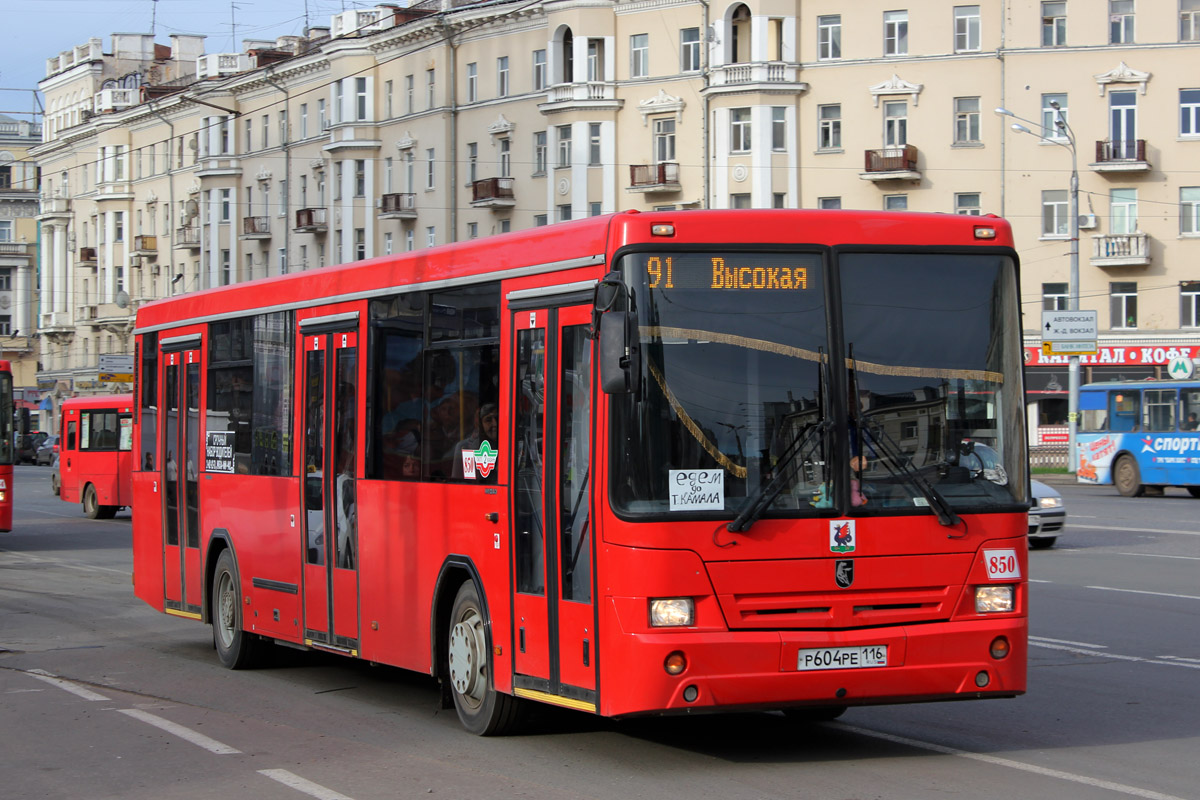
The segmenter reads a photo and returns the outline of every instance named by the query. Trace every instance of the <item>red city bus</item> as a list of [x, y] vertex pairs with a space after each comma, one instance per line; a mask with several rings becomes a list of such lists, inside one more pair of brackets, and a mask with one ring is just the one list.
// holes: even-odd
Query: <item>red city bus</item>
[[15, 457], [14, 398], [11, 362], [0, 359], [0, 532], [8, 532], [12, 530], [13, 509], [13, 468]]
[[73, 397], [62, 402], [59, 456], [60, 482], [60, 499], [70, 503], [81, 503], [86, 516], [91, 519], [113, 517], [117, 511], [132, 504], [131, 476], [133, 453], [133, 394]]
[[[509, 732], [532, 700], [609, 716], [740, 709], [781, 709], [797, 717], [830, 719], [852, 705], [1017, 696], [1026, 688], [1028, 465], [1024, 424], [1017, 260], [1007, 222], [995, 217], [826, 211], [699, 211], [620, 213], [183, 295], [142, 306], [137, 315], [138, 457], [134, 478], [134, 581], [137, 595], [160, 611], [212, 623], [218, 657], [229, 668], [251, 667], [271, 640], [416, 670], [438, 677], [465, 727], [478, 735]], [[1005, 468], [984, 475], [963, 458], [975, 441], [994, 447]]]

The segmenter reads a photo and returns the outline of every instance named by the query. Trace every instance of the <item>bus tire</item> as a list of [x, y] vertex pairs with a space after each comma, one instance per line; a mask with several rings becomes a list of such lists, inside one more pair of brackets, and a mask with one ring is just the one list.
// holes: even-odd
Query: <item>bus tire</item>
[[1190, 495], [1194, 498], [1200, 498], [1200, 486], [1187, 486], [1186, 489]]
[[57, 472], [51, 474], [51, 491], [53, 496], [60, 496], [60, 479]]
[[460, 588], [455, 599], [446, 634], [447, 676], [457, 714], [463, 726], [471, 733], [481, 736], [505, 735], [516, 730], [523, 715], [522, 700], [510, 695], [497, 692], [492, 684], [493, 664], [486, 631], [487, 622], [483, 614], [478, 592], [472, 581], [467, 581]]
[[214, 645], [222, 665], [229, 669], [248, 669], [257, 665], [264, 643], [255, 635], [244, 631], [243, 624], [240, 585], [232, 552], [225, 548], [218, 558], [214, 572], [211, 597], [212, 601], [211, 617], [212, 621]]
[[1128, 455], [1123, 455], [1118, 458], [1113, 467], [1113, 478], [1114, 484], [1121, 495], [1127, 497], [1141, 497], [1145, 492], [1145, 488], [1140, 479], [1140, 472], [1135, 459]]
[[110, 519], [115, 516], [117, 508], [113, 506], [100, 505], [98, 501], [98, 495], [94, 485], [89, 483], [84, 490], [82, 502], [83, 511], [86, 517], [90, 519]]

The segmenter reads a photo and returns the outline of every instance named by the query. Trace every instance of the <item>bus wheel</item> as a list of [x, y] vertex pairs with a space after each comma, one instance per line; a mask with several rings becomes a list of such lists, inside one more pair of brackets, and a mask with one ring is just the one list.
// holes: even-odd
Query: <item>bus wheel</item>
[[482, 613], [478, 593], [473, 582], [468, 581], [460, 587], [454, 602], [447, 638], [448, 675], [454, 702], [460, 721], [469, 732], [480, 736], [501, 735], [514, 731], [520, 720], [523, 703], [517, 698], [497, 692], [491, 685], [492, 661], [485, 630], [486, 622]]
[[84, 491], [82, 504], [85, 515], [90, 519], [109, 519], [114, 517], [117, 509], [115, 506], [99, 505], [97, 493], [93, 484], [88, 484]]
[[213, 579], [212, 595], [212, 617], [214, 644], [220, 661], [228, 669], [241, 669], [252, 668], [258, 662], [262, 643], [258, 637], [243, 630], [240, 586], [231, 550], [225, 549], [218, 558]]
[[1200, 486], [1189, 486], [1185, 488], [1192, 497], [1196, 498], [1200, 498]]
[[52, 473], [51, 478], [51, 487], [52, 495], [56, 496], [60, 496], [60, 479], [57, 473]]
[[1115, 463], [1113, 469], [1113, 479], [1118, 492], [1124, 497], [1141, 497], [1144, 493], [1145, 489], [1140, 480], [1140, 471], [1134, 458], [1128, 455], [1122, 455]]

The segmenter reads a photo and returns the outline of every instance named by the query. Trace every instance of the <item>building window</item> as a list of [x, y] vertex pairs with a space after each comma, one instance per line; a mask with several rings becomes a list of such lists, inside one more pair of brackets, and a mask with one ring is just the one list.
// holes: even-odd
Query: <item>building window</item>
[[572, 216], [572, 208], [571, 204], [561, 204], [557, 206], [557, 221], [562, 222], [571, 220]]
[[1138, 230], [1137, 205], [1137, 190], [1129, 187], [1124, 189], [1112, 189], [1110, 193], [1110, 233], [1118, 235], [1133, 234]]
[[787, 149], [787, 138], [786, 107], [771, 107], [772, 126], [771, 130], [772, 136], [772, 151], [785, 152]]
[[368, 120], [368, 110], [367, 77], [357, 77], [355, 80], [355, 119], [358, 121], [364, 121]]
[[602, 203], [598, 202], [589, 202], [589, 216], [598, 216], [602, 214]]
[[842, 208], [842, 201], [841, 197], [823, 197], [818, 199], [817, 208], [825, 210], [836, 210]]
[[1180, 0], [1180, 41], [1200, 41], [1200, 0]]
[[908, 209], [907, 195], [902, 194], [898, 195], [888, 195], [884, 197], [884, 209], [890, 211], [903, 211]]
[[601, 125], [598, 123], [589, 123], [589, 158], [588, 162], [589, 166], [599, 166], [601, 163]]
[[124, 242], [124, 216], [125, 212], [121, 211], [113, 212], [114, 228], [114, 233], [113, 242]]
[[1180, 136], [1185, 137], [1200, 137], [1200, 89], [1180, 89]]
[[571, 166], [572, 137], [571, 125], [561, 125], [556, 127], [558, 160], [556, 165], [561, 168]]
[[541, 175], [545, 173], [547, 169], [547, 133], [544, 131], [539, 131], [534, 133], [534, 175]]
[[818, 17], [818, 60], [832, 60], [841, 58], [841, 15], [825, 15]]
[[630, 78], [643, 78], [649, 76], [649, 65], [648, 34], [638, 34], [630, 36], [630, 53], [631, 57], [630, 68]]
[[1069, 228], [1068, 217], [1068, 190], [1043, 190], [1042, 195], [1042, 237], [1054, 237], [1067, 236]]
[[426, 246], [431, 247], [436, 245], [436, 231], [435, 227], [431, 226], [426, 228]]
[[674, 162], [676, 158], [676, 120], [672, 118], [660, 118], [654, 120], [653, 145], [655, 163]]
[[884, 102], [884, 147], [904, 147], [907, 143], [907, 102]]
[[426, 98], [427, 108], [431, 109], [435, 107], [436, 74], [434, 69], [428, 69], [426, 72]]
[[474, 183], [478, 178], [477, 172], [478, 160], [478, 147], [477, 143], [472, 142], [467, 144], [467, 153], [468, 183]]
[[1182, 281], [1180, 285], [1180, 323], [1181, 327], [1193, 328], [1200, 327], [1200, 281]]
[[366, 179], [366, 160], [354, 160], [354, 197], [364, 197], [366, 193], [366, 189], [365, 185]]
[[1109, 0], [1109, 14], [1110, 44], [1117, 44], [1132, 43], [1134, 39], [1134, 0]]
[[499, 162], [500, 170], [499, 177], [511, 177], [511, 140], [508, 138], [503, 138], [498, 141], [500, 158]]
[[751, 108], [735, 108], [730, 111], [731, 128], [730, 133], [730, 152], [750, 152], [752, 143], [751, 136]]
[[954, 11], [954, 52], [971, 52], [980, 50], [980, 6], [955, 6]]
[[471, 222], [467, 224], [467, 239], [473, 239], [478, 238], [478, 222]]
[[1042, 296], [1043, 300], [1042, 305], [1043, 310], [1054, 311], [1068, 310], [1069, 306], [1068, 283], [1042, 283]]
[[682, 72], [694, 72], [700, 70], [700, 31], [697, 27], [680, 29], [680, 67]]
[[12, 282], [11, 269], [6, 267], [4, 268], [0, 268], [0, 291], [12, 291]]
[[546, 49], [533, 50], [533, 82], [532, 87], [534, 91], [544, 90], [547, 85], [547, 74]]
[[220, 285], [227, 286], [233, 282], [232, 275], [231, 250], [227, 249], [220, 249]]
[[974, 144], [980, 142], [980, 98], [976, 97], [954, 98], [954, 144]]
[[[1066, 140], [1065, 124], [1068, 120], [1068, 106], [1066, 94], [1042, 94], [1042, 137], [1048, 139], [1057, 139]], [[1061, 126], [1057, 123], [1060, 119], [1065, 123]]]
[[497, 96], [502, 98], [508, 96], [509, 92], [509, 60], [507, 56], [497, 58]]
[[544, 226], [548, 224], [548, 218], [546, 214], [535, 214], [534, 217], [534, 227]]
[[478, 98], [477, 86], [478, 78], [477, 63], [473, 62], [466, 65], [466, 102], [471, 103], [477, 102]]
[[511, 231], [511, 219], [502, 219], [498, 222], [500, 222], [499, 233], [507, 233]]
[[14, 222], [11, 220], [0, 220], [0, 242], [9, 243], [13, 241], [13, 228]]
[[405, 76], [405, 113], [410, 114], [414, 113], [415, 107], [415, 76], [410, 74]]
[[427, 157], [426, 190], [433, 190], [435, 187], [435, 149], [431, 148], [426, 151]]
[[748, 193], [736, 193], [730, 195], [729, 207], [732, 209], [748, 209], [752, 208], [751, 195]]
[[1066, 2], [1042, 2], [1041, 6], [1042, 14], [1041, 26], [1042, 32], [1041, 38], [1043, 47], [1066, 46]]
[[356, 228], [354, 231], [355, 253], [355, 260], [362, 260], [366, 258], [366, 249], [365, 228]]
[[1138, 328], [1137, 313], [1137, 282], [1111, 282], [1110, 287], [1110, 324], [1113, 329], [1134, 329]]
[[1135, 91], [1109, 91], [1110, 107], [1110, 151], [1113, 158], [1133, 159], [1137, 158], [1137, 96]]
[[415, 249], [415, 231], [410, 229], [405, 232], [405, 248], [409, 253]]
[[779, 209], [786, 208], [786, 193], [778, 192], [772, 194], [772, 208]]
[[303, 139], [307, 138], [308, 134], [308, 108], [307, 104], [300, 104], [300, 138]]
[[391, 80], [386, 80], [384, 86], [385, 110], [386, 118], [390, 119], [394, 116], [393, 95], [393, 88], [394, 82]]
[[[344, 104], [344, 82], [340, 80], [333, 83], [334, 94], [332, 99], [333, 109], [333, 122], [338, 123], [343, 122], [345, 113]], [[264, 138], [263, 147], [266, 148], [266, 142]]]
[[898, 11], [888, 11], [884, 13], [884, 56], [890, 56], [907, 55], [908, 17], [906, 9]]
[[[318, 100], [318, 125], [319, 129], [318, 133], [328, 128], [328, 123], [326, 111], [326, 100], [322, 98]], [[250, 123], [248, 119], [247, 124], [247, 136], [248, 142], [250, 137], [249, 129]]]
[[818, 146], [821, 150], [841, 148], [841, 127], [840, 104], [818, 106], [819, 127]]
[[231, 217], [231, 212], [232, 188], [219, 189], [219, 221], [224, 222], [229, 222]]
[[955, 196], [955, 213], [961, 215], [968, 215], [977, 216], [981, 215], [981, 202], [979, 193], [957, 193]]
[[1200, 235], [1200, 187], [1180, 187], [1180, 232], [1184, 235]]

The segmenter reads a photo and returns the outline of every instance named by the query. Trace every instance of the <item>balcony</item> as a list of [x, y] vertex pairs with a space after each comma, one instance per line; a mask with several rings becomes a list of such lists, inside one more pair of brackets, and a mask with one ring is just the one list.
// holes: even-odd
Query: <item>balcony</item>
[[33, 254], [32, 248], [36, 245], [24, 243], [4, 242], [0, 242], [0, 256], [24, 256]]
[[1103, 267], [1126, 266], [1148, 266], [1151, 262], [1148, 234], [1143, 233], [1092, 236], [1093, 250], [1090, 262], [1092, 266]]
[[381, 199], [379, 219], [414, 219], [418, 216], [415, 201], [416, 193], [390, 193], [382, 195]]
[[497, 209], [504, 208], [511, 208], [515, 206], [515, 200], [513, 192], [514, 179], [510, 177], [497, 177], [477, 180], [472, 183], [472, 207]]
[[704, 94], [711, 95], [763, 90], [768, 90], [774, 93], [783, 92], [798, 95], [808, 91], [808, 84], [799, 80], [799, 65], [785, 62], [742, 62], [716, 66], [711, 69], [710, 85], [703, 89]]
[[79, 265], [95, 265], [97, 261], [97, 257], [96, 248], [92, 247], [81, 247], [78, 254], [77, 263]]
[[197, 79], [216, 78], [248, 71], [254, 67], [248, 53], [219, 53], [200, 56], [197, 60]]
[[679, 178], [679, 164], [672, 162], [665, 162], [657, 164], [641, 165], [630, 165], [630, 184], [626, 192], [637, 193], [656, 193], [677, 192], [681, 190]]
[[176, 229], [174, 247], [177, 249], [199, 249], [201, 240], [200, 232], [199, 228], [192, 226], [185, 226]]
[[136, 89], [116, 89], [106, 89], [94, 94], [93, 109], [96, 114], [111, 113], [129, 108], [139, 103], [138, 93]]
[[1089, 165], [1096, 172], [1145, 172], [1150, 170], [1151, 166], [1146, 159], [1145, 140], [1101, 140], [1096, 142], [1095, 161]]
[[625, 102], [616, 97], [616, 84], [602, 81], [582, 81], [552, 85], [548, 90], [545, 103], [539, 104], [539, 110], [543, 113], [557, 113], [562, 111], [583, 110], [619, 110]]
[[244, 240], [255, 239], [271, 239], [271, 234], [270, 217], [266, 216], [252, 216], [243, 218], [243, 227], [242, 234], [239, 238]]
[[327, 219], [327, 208], [307, 208], [296, 210], [296, 225], [293, 231], [300, 232], [324, 233], [328, 230]]
[[900, 147], [892, 147], [865, 151], [865, 172], [859, 174], [862, 180], [876, 181], [901, 180], [918, 180], [922, 177], [918, 167], [918, 152], [914, 145], [907, 145]]
[[135, 235], [134, 239], [133, 254], [149, 257], [157, 257], [157, 235]]

